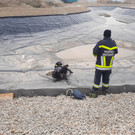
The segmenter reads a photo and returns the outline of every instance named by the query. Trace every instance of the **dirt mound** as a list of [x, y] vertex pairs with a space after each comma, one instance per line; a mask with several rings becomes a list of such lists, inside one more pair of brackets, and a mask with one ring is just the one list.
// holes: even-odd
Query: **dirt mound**
[[4, 17], [19, 16], [30, 16], [47, 15], [61, 14], [78, 13], [88, 11], [89, 11], [86, 7], [86, 3], [88, 3], [84, 0], [78, 0], [78, 2], [70, 3], [70, 4], [62, 2], [62, 0], [9, 0], [0, 0], [0, 17]]
[[60, 0], [56, 0], [58, 1], [54, 0], [9, 0], [11, 1], [7, 0], [2, 1], [4, 0], [0, 0], [0, 7], [31, 7], [38, 8], [53, 7], [51, 6], [58, 7], [64, 5], [64, 3]]

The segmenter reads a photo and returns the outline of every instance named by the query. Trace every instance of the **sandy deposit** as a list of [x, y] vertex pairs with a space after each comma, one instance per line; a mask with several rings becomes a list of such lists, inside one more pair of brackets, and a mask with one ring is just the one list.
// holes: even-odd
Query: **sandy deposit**
[[[58, 53], [57, 54], [58, 57], [63, 59], [66, 60], [72, 60], [85, 59], [92, 60], [94, 59], [95, 61], [93, 54], [92, 56], [93, 52], [93, 49], [95, 45], [84, 45], [86, 46], [82, 46], [76, 47], [62, 51]], [[135, 55], [135, 51], [134, 51], [127, 49], [123, 48], [119, 48], [119, 52], [116, 56], [117, 60], [118, 59], [125, 57], [128, 57], [134, 55]]]
[[51, 15], [64, 14], [77, 13], [90, 11], [84, 6], [82, 5], [73, 5], [75, 6], [60, 7], [44, 8], [38, 8], [40, 9], [34, 8], [28, 8], [20, 7], [22, 8], [16, 7], [13, 8], [11, 7], [0, 8], [0, 17], [6, 17], [21, 16], [32, 16], [47, 15]]

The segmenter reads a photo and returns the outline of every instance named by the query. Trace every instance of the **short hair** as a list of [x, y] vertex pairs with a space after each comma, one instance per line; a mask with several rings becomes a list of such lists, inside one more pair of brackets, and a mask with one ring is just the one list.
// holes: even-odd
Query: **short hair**
[[68, 67], [70, 65], [67, 64], [64, 66]]

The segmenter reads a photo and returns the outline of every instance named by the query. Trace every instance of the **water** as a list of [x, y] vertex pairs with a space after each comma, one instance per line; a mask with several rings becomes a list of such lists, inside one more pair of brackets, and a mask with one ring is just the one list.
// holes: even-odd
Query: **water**
[[[24, 88], [28, 89], [43, 88], [75, 87], [76, 86], [80, 87], [85, 86], [92, 86], [94, 75], [94, 66], [95, 60], [92, 58], [81, 57], [74, 60], [74, 52], [70, 56], [72, 59], [61, 58], [57, 56], [59, 52], [70, 49], [80, 46], [89, 46], [94, 45], [103, 38], [103, 31], [106, 29], [112, 29], [112, 38], [116, 40], [120, 46], [131, 48], [134, 50], [135, 46], [135, 16], [135, 10], [115, 7], [93, 7], [91, 11], [86, 13], [72, 15], [54, 16], [50, 16], [19, 18], [1, 18], [0, 21], [0, 58], [0, 89], [17, 89]], [[69, 63], [70, 67], [75, 73], [70, 77], [71, 85], [69, 85], [63, 82], [53, 84], [45, 75], [49, 71], [53, 70], [55, 62], [60, 60], [65, 64]], [[134, 63], [128, 60], [130, 59], [135, 62], [133, 52], [128, 54], [133, 55], [133, 57], [129, 56], [126, 60], [122, 56], [121, 61], [116, 61], [115, 69], [116, 77], [114, 77], [115, 83], [120, 82], [124, 83], [131, 82], [130, 76], [135, 81], [135, 73], [128, 70], [128, 68], [134, 66]], [[85, 56], [93, 55], [89, 51], [87, 51], [89, 54]], [[79, 53], [86, 53], [82, 49]], [[119, 76], [122, 74], [121, 79]]]
[[113, 7], [90, 7], [90, 9], [97, 10], [106, 10], [111, 11], [117, 8], [118, 7], [111, 6]]

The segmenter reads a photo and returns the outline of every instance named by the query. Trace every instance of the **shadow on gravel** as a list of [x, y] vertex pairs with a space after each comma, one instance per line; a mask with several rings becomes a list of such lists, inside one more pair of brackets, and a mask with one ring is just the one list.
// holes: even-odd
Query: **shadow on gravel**
[[[55, 96], [62, 95], [60, 94], [66, 95], [66, 90], [69, 88], [65, 89], [64, 88], [62, 89], [63, 88], [57, 89], [49, 89], [45, 88], [47, 89], [26, 89], [10, 90], [0, 90], [0, 94], [3, 93], [14, 93], [14, 98], [17, 98], [22, 96], [27, 97], [42, 96]], [[109, 93], [107, 94], [118, 94], [126, 92], [126, 93], [131, 92], [135, 92], [135, 85], [124, 85], [120, 86], [110, 86], [109, 90], [108, 91]], [[89, 93], [91, 89], [92, 88], [71, 88], [73, 89], [77, 89], [86, 95], [89, 95]], [[99, 93], [99, 95], [102, 95], [102, 92], [100, 88]]]

